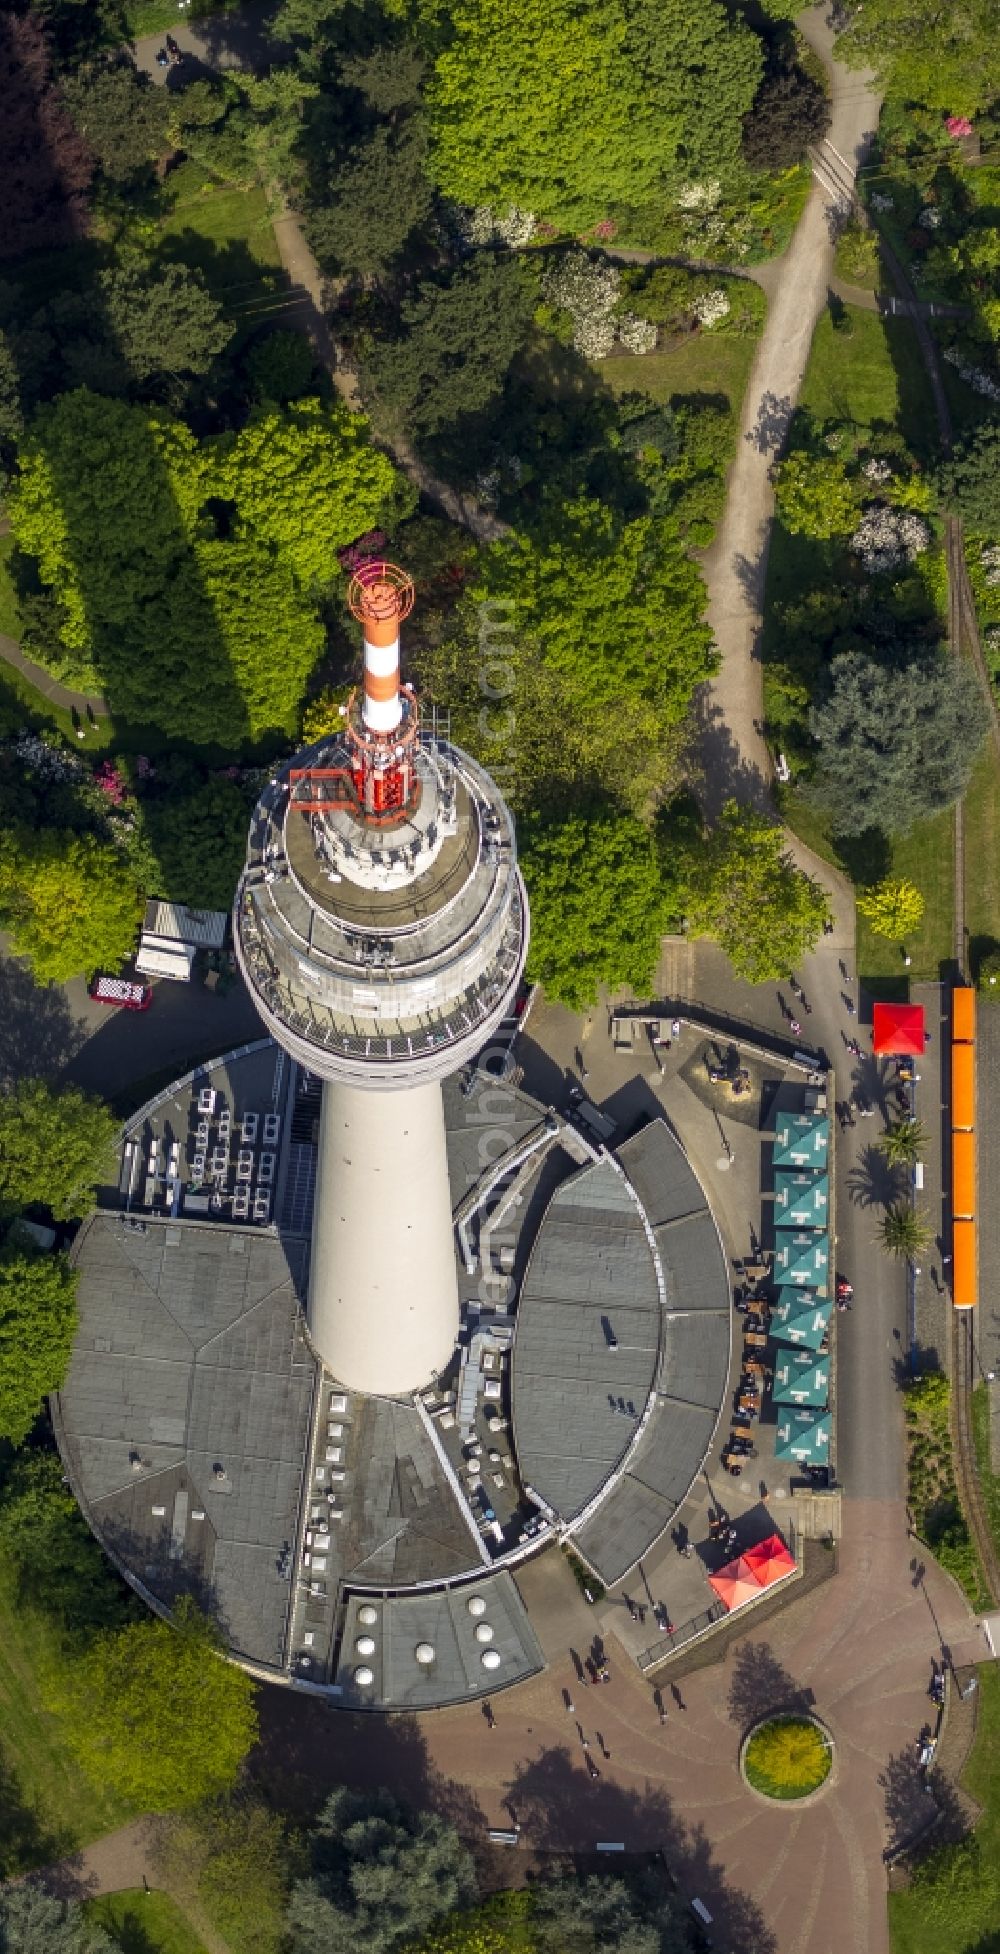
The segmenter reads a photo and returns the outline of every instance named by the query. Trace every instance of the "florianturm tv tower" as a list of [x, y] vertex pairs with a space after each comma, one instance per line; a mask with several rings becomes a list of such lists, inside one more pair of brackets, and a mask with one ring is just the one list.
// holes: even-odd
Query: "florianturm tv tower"
[[348, 602], [364, 633], [364, 682], [343, 710], [343, 728], [302, 751], [272, 780], [256, 807], [234, 917], [238, 958], [260, 1013], [276, 1039], [300, 1064], [324, 1078], [308, 1302], [310, 1336], [331, 1373], [350, 1389], [377, 1395], [402, 1395], [423, 1386], [448, 1363], [456, 1343], [459, 1315], [441, 1081], [475, 1055], [513, 1006], [528, 947], [528, 913], [510, 813], [488, 774], [448, 741], [422, 733], [416, 696], [400, 679], [400, 626], [414, 605], [413, 583], [393, 565], [368, 563], [351, 582]]

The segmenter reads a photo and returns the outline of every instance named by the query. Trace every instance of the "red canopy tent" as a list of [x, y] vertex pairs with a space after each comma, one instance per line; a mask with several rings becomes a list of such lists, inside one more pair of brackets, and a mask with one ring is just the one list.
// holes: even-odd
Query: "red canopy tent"
[[709, 1583], [729, 1612], [760, 1595], [761, 1584], [743, 1556], [722, 1567], [717, 1574], [709, 1576]]
[[776, 1533], [746, 1551], [742, 1562], [753, 1574], [760, 1587], [766, 1587], [795, 1571], [796, 1564], [792, 1555], [779, 1534]]
[[875, 1003], [873, 1009], [873, 1048], [875, 1055], [923, 1056], [925, 1047], [924, 1008], [918, 1005], [883, 1003]]

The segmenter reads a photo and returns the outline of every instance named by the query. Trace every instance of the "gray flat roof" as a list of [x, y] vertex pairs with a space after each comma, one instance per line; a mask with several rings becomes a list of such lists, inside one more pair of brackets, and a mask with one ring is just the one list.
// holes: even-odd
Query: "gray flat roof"
[[[420, 1709], [467, 1700], [525, 1679], [544, 1668], [544, 1657], [513, 1577], [501, 1570], [458, 1588], [377, 1600], [360, 1593], [349, 1597], [335, 1678], [347, 1707]], [[377, 1607], [377, 1623], [361, 1623], [357, 1610], [367, 1604]], [[432, 1662], [418, 1663], [414, 1651], [423, 1643], [433, 1650]], [[372, 1671], [373, 1684], [360, 1686], [355, 1678], [362, 1667]], [[467, 1605], [474, 1596], [485, 1602], [485, 1612], [474, 1616]], [[482, 1657], [488, 1649], [500, 1656], [500, 1663], [484, 1668]], [[376, 1649], [359, 1653], [356, 1645], [360, 1636], [374, 1641]], [[488, 1641], [482, 1633], [483, 1624], [494, 1631]]]
[[635, 1564], [666, 1526], [703, 1464], [727, 1389], [731, 1339], [730, 1288], [725, 1255], [700, 1183], [679, 1144], [662, 1121], [653, 1121], [620, 1147], [615, 1155], [574, 1175], [551, 1198], [530, 1258], [519, 1304], [512, 1370], [514, 1435], [523, 1479], [565, 1521], [582, 1516], [574, 1539], [601, 1579], [609, 1585]]
[[660, 1306], [655, 1266], [637, 1199], [623, 1175], [610, 1158], [577, 1172], [554, 1193], [530, 1257], [519, 1303], [512, 1364], [513, 1430], [522, 1477], [563, 1519], [571, 1519], [590, 1501], [630, 1443], [644, 1410], [657, 1368], [660, 1336]]
[[219, 1620], [236, 1653], [270, 1667], [281, 1667], [290, 1589], [278, 1566], [283, 1547], [294, 1541], [316, 1368], [302, 1332], [297, 1286], [302, 1245], [211, 1225], [147, 1222], [140, 1233], [121, 1217], [95, 1215], [77, 1238], [80, 1326], [66, 1381], [54, 1406], [64, 1455], [76, 1488], [101, 1538], [143, 1585], [165, 1603], [190, 1587]]

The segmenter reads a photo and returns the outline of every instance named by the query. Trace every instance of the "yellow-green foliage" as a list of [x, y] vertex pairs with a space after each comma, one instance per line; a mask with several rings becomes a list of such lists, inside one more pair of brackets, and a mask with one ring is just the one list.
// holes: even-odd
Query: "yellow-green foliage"
[[790, 1799], [804, 1796], [822, 1784], [829, 1772], [831, 1760], [830, 1752], [819, 1730], [806, 1719], [789, 1719], [770, 1721], [757, 1732], [748, 1745], [744, 1760], [747, 1777], [754, 1787], [772, 1797]]
[[533, 1904], [531, 1892], [521, 1890], [501, 1893], [493, 1896], [478, 1908], [449, 1914], [428, 1938], [404, 1954], [530, 1954], [534, 1944], [530, 1921]]
[[889, 877], [858, 895], [857, 909], [867, 920], [875, 933], [895, 941], [901, 941], [918, 928], [924, 914], [925, 902], [922, 893], [907, 877]]

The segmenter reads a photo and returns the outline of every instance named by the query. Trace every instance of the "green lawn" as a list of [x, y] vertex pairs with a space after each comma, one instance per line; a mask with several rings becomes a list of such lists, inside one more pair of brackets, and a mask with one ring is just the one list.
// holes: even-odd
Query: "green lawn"
[[8, 570], [9, 560], [14, 547], [14, 539], [12, 533], [8, 533], [0, 537], [0, 633], [16, 639], [19, 637], [19, 622], [14, 591]]
[[600, 375], [617, 395], [638, 389], [664, 404], [677, 396], [698, 393], [725, 393], [735, 416], [739, 414], [757, 343], [757, 336], [704, 332], [689, 337], [674, 350], [609, 358], [600, 363]]
[[912, 328], [905, 320], [883, 320], [879, 315], [851, 306], [844, 308], [852, 327], [851, 333], [835, 332], [829, 311], [824, 311], [817, 325], [799, 403], [822, 420], [837, 419], [868, 425], [876, 421], [899, 424], [916, 452], [928, 451], [936, 442], [937, 427], [929, 385]]
[[197, 0], [188, 8], [179, 7], [176, 0], [126, 0], [125, 12], [130, 35], [136, 39], [145, 35], [168, 29], [180, 22], [184, 24], [196, 19], [221, 14], [236, 6], [238, 0]]
[[954, 866], [953, 817], [950, 810], [916, 825], [908, 836], [890, 838], [886, 859], [869, 864], [847, 844], [835, 849], [825, 817], [799, 792], [786, 790], [780, 797], [780, 809], [788, 824], [817, 855], [846, 872], [859, 887], [888, 873], [908, 877], [922, 890], [926, 905], [922, 926], [906, 943], [913, 962], [908, 971], [903, 967], [901, 946], [874, 934], [863, 917], [857, 915], [857, 966], [860, 978], [883, 995], [906, 995], [907, 981], [940, 980], [941, 966], [951, 959], [953, 942], [952, 911]]
[[1000, 767], [991, 743], [986, 745], [976, 765], [965, 800], [965, 847], [966, 865], [965, 888], [966, 926], [975, 964], [979, 947], [987, 943], [1000, 944]]
[[127, 1802], [93, 1786], [74, 1763], [62, 1743], [58, 1723], [41, 1706], [41, 1674], [46, 1662], [65, 1659], [43, 1621], [21, 1611], [0, 1567], [0, 1869], [5, 1876], [58, 1858], [136, 1816]]
[[142, 1888], [105, 1895], [86, 1903], [85, 1911], [89, 1919], [106, 1930], [125, 1954], [206, 1954], [204, 1944], [195, 1934], [178, 1906], [166, 1893], [156, 1890], [146, 1893]]
[[[926, 907], [921, 927], [907, 942], [906, 948], [913, 960], [908, 975], [911, 980], [938, 980], [953, 954], [954, 825], [952, 812], [948, 810], [916, 825], [908, 836], [891, 838], [887, 873], [911, 879], [924, 895]], [[903, 975], [901, 946], [874, 934], [860, 914], [857, 920], [857, 968], [862, 981], [899, 978]]]
[[[975, 1885], [949, 1893], [943, 1880], [936, 1891], [920, 1885], [888, 1897], [889, 1923], [892, 1954], [1000, 1954], [1000, 1909], [994, 1910]], [[964, 1787], [984, 1809], [975, 1834], [983, 1861], [994, 1867], [1000, 1854], [1000, 1670], [989, 1662], [978, 1669], [979, 1685], [977, 1735], [962, 1781]]]

